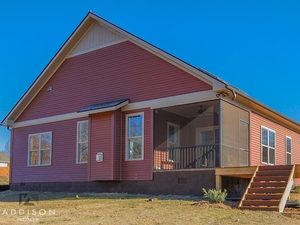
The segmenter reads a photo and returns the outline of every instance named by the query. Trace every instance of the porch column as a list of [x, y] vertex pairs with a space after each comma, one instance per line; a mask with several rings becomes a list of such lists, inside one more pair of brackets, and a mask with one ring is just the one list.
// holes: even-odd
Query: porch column
[[220, 175], [216, 175], [216, 190], [221, 190], [222, 188], [222, 176]]

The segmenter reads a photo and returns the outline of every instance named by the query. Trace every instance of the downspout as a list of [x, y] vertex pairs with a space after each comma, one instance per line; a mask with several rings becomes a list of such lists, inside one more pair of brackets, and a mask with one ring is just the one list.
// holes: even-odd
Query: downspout
[[233, 95], [232, 100], [234, 101], [236, 98], [236, 93], [234, 89], [229, 89], [228, 84], [226, 84], [225, 87], [227, 89], [230, 91], [231, 91], [232, 95]]

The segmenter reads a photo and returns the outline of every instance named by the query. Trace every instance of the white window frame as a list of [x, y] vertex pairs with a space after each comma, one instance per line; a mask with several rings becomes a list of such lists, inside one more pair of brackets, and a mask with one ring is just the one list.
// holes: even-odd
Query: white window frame
[[[83, 120], [85, 121], [78, 121], [77, 124], [77, 132], [76, 147], [76, 164], [84, 164], [88, 163], [88, 159], [85, 163], [85, 161], [81, 162], [80, 163], [78, 155], [79, 153], [79, 144], [86, 143], [87, 143], [88, 146], [89, 144], [89, 125], [88, 120]], [[85, 142], [79, 142], [79, 138], [78, 140], [79, 134], [79, 125], [83, 123], [87, 123], [88, 127], [88, 140]], [[88, 150], [86, 151], [89, 151], [89, 147]]]
[[[264, 164], [271, 165], [275, 165], [276, 163], [276, 131], [264, 126], [261, 126], [261, 144], [260, 142], [261, 146], [261, 163]], [[262, 130], [264, 129], [268, 130], [268, 145], [263, 144], [263, 139]], [[269, 137], [270, 131], [274, 133], [274, 147], [270, 146], [269, 143], [270, 138]], [[267, 161], [268, 162], [263, 162], [263, 147], [266, 147], [268, 152]], [[270, 149], [274, 149], [274, 163], [270, 163], [270, 153], [269, 155]]]
[[[286, 136], [285, 141], [286, 156], [286, 165], [293, 165], [292, 164], [292, 138], [288, 136]], [[290, 152], [288, 152], [287, 141], [289, 138], [290, 140]], [[290, 164], [288, 164], [287, 160], [287, 156], [290, 155], [291, 160]]]
[[196, 134], [195, 136], [196, 140], [196, 144], [198, 145], [202, 145], [201, 141], [199, 137], [199, 135], [201, 132], [212, 131], [214, 132], [213, 138], [214, 137], [213, 143], [214, 142], [212, 145], [218, 144], [220, 143], [216, 143], [216, 141], [218, 138], [216, 135], [216, 130], [220, 129], [219, 128], [219, 126], [208, 126], [206, 127], [197, 127], [196, 130]]
[[[176, 145], [176, 147], [179, 147], [180, 145], [180, 125], [178, 124], [173, 123], [169, 122], [167, 122], [167, 148], [169, 148], [171, 143], [171, 145]], [[173, 128], [177, 128], [178, 132], [177, 133], [177, 138], [178, 142], [177, 143], [173, 142], [172, 143], [169, 139], [169, 130], [170, 126], [175, 127]], [[169, 151], [167, 151], [168, 155], [167, 157], [169, 161], [171, 161], [175, 159], [175, 154], [176, 156], [174, 149], [171, 155]]]
[[[39, 133], [29, 134], [28, 137], [28, 158], [27, 165], [28, 167], [43, 166], [51, 166], [52, 162], [52, 136], [53, 138], [52, 132], [41, 132], [43, 133]], [[41, 164], [41, 155], [42, 157], [41, 151], [43, 151], [43, 149], [41, 149], [41, 136], [45, 134], [50, 134], [51, 139], [50, 142], [50, 159], [49, 164]], [[34, 136], [38, 136], [39, 138], [39, 146], [38, 150], [31, 150], [30, 145], [30, 138]], [[38, 164], [34, 165], [29, 162], [31, 162], [30, 153], [34, 151], [38, 151], [39, 153], [39, 155]]]
[[[125, 161], [133, 161], [144, 160], [144, 112], [140, 112], [138, 113], [127, 114], [126, 116], [126, 118], [125, 125], [126, 123], [125, 130]], [[129, 154], [130, 149], [128, 147], [128, 139], [129, 141], [128, 132], [128, 120], [130, 117], [134, 117], [135, 116], [141, 116], [142, 118], [142, 134], [141, 136], [129, 137], [132, 138], [137, 138], [141, 137], [142, 141], [141, 148], [141, 157], [139, 158], [131, 158], [129, 157], [130, 153]]]

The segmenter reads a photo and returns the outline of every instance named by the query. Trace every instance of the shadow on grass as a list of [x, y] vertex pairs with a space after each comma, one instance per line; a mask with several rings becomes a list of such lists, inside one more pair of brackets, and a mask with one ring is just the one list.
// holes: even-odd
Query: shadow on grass
[[117, 193], [93, 193], [87, 192], [83, 193], [61, 192], [42, 192], [20, 191], [12, 191], [8, 190], [6, 191], [0, 192], [0, 202], [16, 202], [20, 203], [22, 201], [49, 201], [53, 200], [54, 201], [60, 199], [74, 200], [83, 199], [143, 199], [146, 201], [165, 200], [173, 200], [194, 201], [199, 201], [204, 199], [198, 196], [190, 195], [192, 196], [168, 195], [149, 195], [139, 194]]

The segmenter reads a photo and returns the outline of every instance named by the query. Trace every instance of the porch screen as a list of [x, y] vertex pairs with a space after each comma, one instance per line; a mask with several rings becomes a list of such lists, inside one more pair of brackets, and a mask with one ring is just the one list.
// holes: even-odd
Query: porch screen
[[221, 167], [245, 166], [249, 166], [248, 157], [249, 151], [248, 147], [249, 141], [249, 113], [246, 111], [228, 103], [222, 100], [222, 112], [221, 110], [222, 118], [222, 138]]

